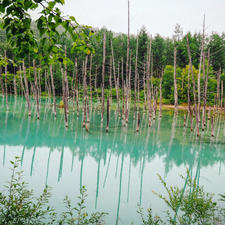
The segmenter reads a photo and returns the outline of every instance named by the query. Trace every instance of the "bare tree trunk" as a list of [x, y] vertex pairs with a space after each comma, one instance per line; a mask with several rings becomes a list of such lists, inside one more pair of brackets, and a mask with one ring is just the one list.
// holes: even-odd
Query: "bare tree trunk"
[[90, 61], [89, 76], [89, 81], [90, 95], [90, 99], [91, 109], [92, 107], [92, 55], [91, 53]]
[[221, 98], [220, 105], [221, 109], [223, 105], [223, 87], [224, 89], [223, 85], [223, 81], [221, 81]]
[[109, 96], [107, 99], [107, 121], [106, 132], [107, 134], [109, 130], [109, 126], [110, 114], [109, 107], [110, 109]]
[[56, 119], [56, 102], [55, 89], [54, 82], [53, 71], [52, 64], [50, 64], [50, 70], [51, 82], [53, 97], [53, 101], [54, 115]]
[[110, 66], [109, 71], [110, 69], [109, 74], [109, 79], [110, 93], [110, 104], [112, 104], [112, 57], [110, 57]]
[[212, 115], [211, 120], [211, 136], [214, 137], [214, 117]]
[[188, 72], [188, 113], [189, 115], [191, 111], [191, 107], [190, 94], [190, 65], [189, 63]]
[[138, 35], [137, 37], [136, 49], [136, 53], [135, 68], [135, 72], [134, 87], [134, 117], [136, 114], [136, 107], [137, 109], [136, 102], [136, 97], [137, 93], [136, 95], [137, 89], [137, 84], [138, 68]]
[[206, 101], [205, 97], [206, 99], [205, 91], [206, 93], [205, 86], [206, 88], [206, 83], [205, 68], [205, 54], [203, 51], [203, 79], [204, 83], [203, 88], [203, 104], [202, 119], [202, 131], [204, 131], [206, 123], [205, 120], [206, 122]]
[[22, 70], [21, 66], [19, 67], [20, 73], [19, 72], [20, 78], [20, 85], [22, 90], [21, 94], [25, 96], [26, 99], [26, 94], [23, 82], [22, 77]]
[[16, 69], [14, 65], [14, 78], [13, 82], [14, 86], [14, 94], [16, 98], [17, 95], [17, 87], [16, 74]]
[[221, 68], [220, 69], [217, 74], [217, 88], [216, 103], [216, 111], [218, 111], [218, 107], [220, 104], [220, 82]]
[[71, 88], [72, 94], [73, 108], [73, 112], [75, 112], [75, 99], [76, 93], [75, 84], [76, 80], [75, 82], [76, 77], [75, 79], [76, 69], [76, 65], [75, 67], [77, 59], [78, 58], [75, 58], [74, 63], [74, 68], [72, 80]]
[[164, 72], [163, 68], [162, 71], [162, 72], [160, 80], [160, 101], [159, 114], [160, 119], [162, 116], [162, 83]]
[[95, 78], [95, 90], [97, 102], [99, 100], [97, 86], [97, 77], [98, 71], [98, 67], [96, 64]]
[[0, 82], [2, 91], [3, 99], [5, 95], [4, 89], [4, 85], [2, 75], [2, 69], [0, 66]]
[[151, 51], [151, 47], [152, 39], [150, 39], [150, 44], [149, 42], [147, 57], [148, 55], [147, 60], [147, 69], [146, 73], [147, 79], [146, 83], [147, 87], [147, 99], [148, 103], [149, 119], [149, 128], [151, 125], [152, 110], [151, 103], [151, 97], [150, 82], [150, 67]]
[[[118, 91], [119, 83], [119, 79], [117, 83], [117, 80], [116, 75], [115, 62], [114, 57], [113, 44], [111, 39], [111, 43], [112, 59], [112, 66], [113, 70], [114, 84], [116, 90], [117, 106], [118, 106], [117, 110], [119, 115], [120, 115], [120, 111], [119, 106], [120, 102], [119, 104], [119, 89]], [[119, 75], [119, 60], [118, 62], [118, 77]]]
[[39, 108], [39, 93], [37, 79], [37, 71], [36, 67], [35, 60], [33, 60], [34, 77], [35, 89], [35, 94], [36, 104], [37, 116], [38, 121], [40, 117]]
[[38, 85], [39, 83], [38, 87], [39, 85], [39, 89], [40, 101], [41, 99], [41, 93], [42, 89], [41, 88], [41, 70], [39, 70], [38, 73]]
[[101, 99], [102, 107], [101, 118], [101, 122], [103, 122], [104, 114], [104, 83], [105, 69], [105, 65], [106, 49], [106, 34], [104, 31], [103, 46], [103, 55], [102, 70], [102, 94], [101, 98], [103, 99]]
[[118, 74], [116, 79], [116, 74], [114, 78], [115, 82], [116, 91], [117, 103], [117, 110], [119, 117], [120, 115], [120, 99], [119, 88], [119, 84], [120, 70], [120, 64], [118, 60]]
[[128, 79], [129, 67], [129, 63], [130, 47], [130, 1], [128, 0], [128, 28], [127, 43], [127, 51], [126, 66], [126, 84], [128, 84]]
[[67, 100], [66, 85], [66, 81], [65, 77], [66, 75], [66, 71], [64, 71], [63, 66], [61, 66], [62, 80], [62, 87], [63, 97], [64, 113], [65, 123], [65, 127], [68, 127], [68, 120], [67, 105]]
[[193, 70], [192, 66], [192, 62], [190, 48], [189, 44], [188, 35], [186, 36], [187, 42], [187, 46], [189, 59], [189, 63], [191, 70], [192, 76], [193, 90], [194, 104], [194, 108], [196, 120], [197, 136], [199, 136], [199, 123], [197, 110], [196, 97], [196, 92], [195, 83]]
[[177, 89], [176, 74], [176, 45], [174, 48], [174, 104], [175, 114], [178, 114], [178, 96]]
[[[66, 107], [66, 112], [68, 115], [69, 111], [68, 103], [69, 97], [69, 88], [67, 74], [67, 63], [65, 63], [65, 95], [66, 99], [65, 97]], [[67, 57], [67, 49], [65, 46], [65, 57]]]
[[136, 132], [139, 132], [140, 124], [140, 112], [138, 110], [137, 115], [137, 123]]
[[26, 68], [23, 60], [23, 70], [24, 78], [25, 88], [25, 92], [28, 108], [28, 112], [29, 118], [31, 115], [31, 108], [29, 96], [29, 91], [27, 79], [26, 74]]
[[65, 123], [65, 127], [68, 127], [68, 118], [67, 109], [66, 90], [65, 74], [64, 70], [62, 65], [61, 65], [62, 81], [62, 92], [64, 107], [64, 115]]
[[79, 93], [78, 78], [78, 71], [77, 62], [77, 58], [75, 61], [75, 71], [76, 69], [75, 75], [76, 73], [75, 80], [75, 89], [76, 97], [77, 111], [77, 116], [79, 116]]
[[84, 100], [83, 109], [83, 129], [86, 125], [86, 108], [87, 96], [84, 96]]
[[7, 85], [7, 81], [8, 83], [7, 78], [7, 66], [8, 62], [6, 54], [6, 50], [5, 53], [5, 89], [6, 103], [6, 107], [8, 111], [8, 91], [7, 88], [8, 90]]
[[90, 123], [90, 117], [89, 104], [89, 97], [87, 96], [86, 106], [87, 118], [87, 123]]

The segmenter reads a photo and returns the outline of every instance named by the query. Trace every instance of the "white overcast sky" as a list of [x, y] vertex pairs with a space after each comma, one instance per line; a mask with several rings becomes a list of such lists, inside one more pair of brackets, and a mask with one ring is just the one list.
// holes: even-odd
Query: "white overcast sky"
[[[198, 32], [202, 30], [203, 19], [204, 13], [206, 17], [206, 31], [209, 35], [213, 31], [220, 33], [225, 32], [225, 0], [130, 0], [130, 12], [131, 18], [130, 25], [132, 34], [136, 34], [141, 27], [145, 26], [148, 32], [154, 35], [158, 33], [163, 36], [172, 36], [176, 24], [180, 24], [183, 29], [184, 33], [189, 31], [194, 32]], [[97, 28], [106, 27], [116, 33], [120, 32], [127, 33], [127, 0], [65, 0], [65, 5], [61, 8], [64, 13], [75, 17], [79, 24], [90, 25]]]

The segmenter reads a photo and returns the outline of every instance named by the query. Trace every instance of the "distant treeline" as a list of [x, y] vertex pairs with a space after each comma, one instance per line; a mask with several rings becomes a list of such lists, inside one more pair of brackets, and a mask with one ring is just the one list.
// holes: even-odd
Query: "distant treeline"
[[[174, 82], [173, 78], [174, 66], [174, 46], [176, 46], [176, 71], [178, 99], [179, 103], [187, 102], [188, 76], [188, 72], [189, 60], [187, 46], [186, 35], [188, 35], [190, 46], [194, 75], [197, 83], [197, 78], [201, 52], [202, 34], [198, 33], [193, 34], [189, 33], [184, 35], [180, 27], [176, 26], [175, 34], [176, 38], [163, 37], [158, 34], [153, 37], [150, 36], [145, 28], [141, 28], [137, 35], [131, 35], [129, 43], [130, 47], [129, 56], [129, 71], [131, 83], [131, 90], [134, 89], [135, 81], [134, 83], [136, 67], [139, 75], [140, 91], [140, 97], [145, 96], [142, 92], [146, 81], [147, 61], [147, 57], [150, 40], [151, 39], [150, 73], [152, 86], [159, 88], [160, 78], [163, 73], [162, 90], [162, 96], [165, 103], [174, 103]], [[87, 87], [91, 84], [94, 91], [96, 87], [99, 91], [102, 86], [103, 46], [103, 37], [106, 32], [106, 43], [104, 88], [110, 88], [110, 78], [112, 81], [112, 87], [115, 88], [113, 76], [114, 72], [118, 78], [119, 84], [118, 88], [122, 88], [123, 82], [128, 75], [126, 66], [127, 60], [127, 45], [128, 39], [126, 34], [116, 34], [104, 28], [98, 30], [94, 30], [95, 35], [90, 38], [90, 45], [94, 48], [95, 52], [90, 54], [86, 65], [87, 75]], [[216, 95], [218, 83], [217, 78], [219, 73], [220, 85], [225, 81], [224, 69], [225, 71], [225, 33], [221, 34], [213, 33], [205, 37], [204, 53], [205, 51], [205, 70], [209, 62], [208, 83], [207, 102], [213, 102]], [[19, 74], [21, 62], [17, 61], [13, 52], [13, 48], [7, 44], [4, 32], [5, 31], [1, 30], [0, 38], [1, 64], [0, 72], [1, 86], [0, 91], [3, 91], [3, 81], [5, 81], [4, 57], [5, 51], [8, 59], [7, 70], [7, 86], [10, 93], [14, 92], [15, 78], [18, 93], [22, 92], [20, 85], [20, 76]], [[85, 70], [85, 61], [86, 55], [83, 53], [71, 52], [72, 46], [72, 40], [63, 32], [57, 44], [67, 48], [67, 56], [69, 59], [67, 66], [69, 87], [74, 86], [75, 63], [75, 59], [77, 60], [78, 80], [78, 85], [83, 83], [83, 77]], [[50, 78], [49, 65], [45, 65], [40, 62], [36, 61], [36, 64], [39, 70], [41, 91], [47, 93], [50, 85]], [[62, 95], [62, 75], [59, 62], [56, 62], [53, 66], [55, 89], [56, 95]], [[33, 55], [25, 55], [24, 57], [27, 73], [28, 85], [32, 88], [32, 83], [34, 83], [33, 67]], [[190, 89], [191, 101], [193, 100], [192, 92]], [[203, 80], [201, 80], [201, 89], [203, 89]], [[113, 98], [117, 94], [113, 90]], [[208, 52], [210, 52], [210, 57], [208, 61]], [[137, 67], [134, 66], [137, 58]], [[219, 88], [225, 88], [222, 84]], [[190, 83], [192, 82], [190, 75]], [[113, 55], [113, 63], [112, 60], [112, 53]]]

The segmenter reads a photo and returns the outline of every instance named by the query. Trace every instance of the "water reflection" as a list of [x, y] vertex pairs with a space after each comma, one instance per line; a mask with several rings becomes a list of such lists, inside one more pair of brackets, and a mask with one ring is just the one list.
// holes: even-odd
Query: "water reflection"
[[[183, 115], [175, 116], [171, 111], [165, 111], [162, 118], [158, 117], [150, 123], [152, 127], [148, 127], [148, 118], [147, 114], [142, 114], [139, 133], [135, 132], [137, 126], [132, 113], [127, 127], [122, 126], [121, 119], [111, 112], [110, 126], [109, 133], [105, 134], [105, 124], [100, 124], [100, 113], [93, 108], [90, 115], [91, 119], [89, 133], [82, 128], [82, 114], [77, 118], [76, 114], [70, 113], [69, 118], [69, 128], [65, 130], [63, 113], [59, 110], [56, 121], [49, 102], [47, 107], [43, 99], [40, 111], [40, 121], [36, 120], [35, 113], [30, 119], [27, 115], [25, 101], [18, 96], [16, 100], [9, 101], [9, 111], [5, 110], [4, 105], [1, 106], [0, 115], [0, 153], [2, 158], [0, 168], [4, 168], [5, 179], [9, 178], [9, 159], [16, 155], [21, 156], [21, 165], [30, 178], [31, 183], [40, 178], [44, 185], [49, 185], [56, 189], [57, 194], [64, 190], [62, 194], [65, 196], [67, 188], [72, 184], [80, 188], [85, 184], [89, 190], [90, 202], [90, 209], [102, 209], [110, 213], [107, 224], [128, 224], [132, 221], [137, 223], [136, 208], [137, 202], [149, 208], [149, 201], [153, 202], [155, 207], [160, 208], [160, 203], [157, 203], [151, 193], [151, 189], [160, 189], [160, 185], [155, 174], [159, 173], [172, 184], [179, 184], [176, 178], [179, 173], [185, 173], [185, 168], [189, 168], [191, 173], [203, 182], [211, 191], [211, 183], [217, 185], [215, 192], [220, 191], [219, 187], [225, 186], [224, 176], [225, 172], [224, 163], [225, 155], [224, 144], [225, 130], [223, 115], [218, 116], [215, 120], [215, 138], [211, 137], [210, 121], [207, 122], [207, 127], [198, 139], [195, 132], [190, 131], [190, 119], [187, 115], [185, 128], [183, 121]], [[213, 170], [213, 177], [205, 178], [209, 172]], [[35, 107], [31, 106], [34, 112]]]

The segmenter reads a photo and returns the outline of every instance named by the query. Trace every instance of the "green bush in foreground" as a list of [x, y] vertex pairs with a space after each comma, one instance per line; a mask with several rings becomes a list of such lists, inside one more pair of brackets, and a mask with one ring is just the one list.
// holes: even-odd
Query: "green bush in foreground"
[[[84, 186], [81, 189], [78, 203], [74, 206], [67, 195], [64, 199], [65, 211], [58, 217], [53, 207], [49, 207], [49, 200], [51, 196], [49, 187], [45, 187], [42, 194], [38, 197], [34, 196], [33, 191], [28, 189], [27, 184], [23, 180], [23, 171], [17, 171], [20, 164], [20, 160], [17, 156], [14, 162], [11, 160], [12, 168], [11, 167], [12, 173], [10, 181], [5, 186], [6, 190], [5, 193], [0, 193], [0, 224], [14, 225], [33, 224], [57, 224], [61, 225], [65, 224], [74, 225], [87, 225], [91, 224], [100, 225], [104, 223], [103, 219], [107, 214], [103, 212], [97, 212], [90, 215], [86, 212], [85, 201], [87, 197], [87, 191]], [[219, 208], [213, 198], [213, 194], [205, 193], [203, 187], [198, 186], [198, 180], [197, 175], [193, 180], [190, 174], [187, 170], [187, 178], [182, 177], [185, 182], [183, 188], [180, 188], [172, 186], [167, 186], [166, 182], [159, 175], [159, 178], [167, 193], [166, 197], [154, 192], [160, 199], [162, 199], [169, 209], [167, 212], [167, 221], [164, 221], [158, 216], [153, 217], [151, 207], [147, 211], [147, 217], [140, 205], [137, 213], [139, 214], [141, 221], [141, 225], [215, 225], [224, 224], [225, 212], [225, 208]], [[220, 196], [223, 203], [225, 202], [225, 194]]]
[[61, 217], [58, 221], [54, 208], [49, 206], [49, 200], [51, 196], [49, 187], [44, 188], [43, 193], [39, 197], [35, 197], [32, 190], [28, 190], [27, 183], [24, 182], [22, 177], [23, 171], [17, 171], [20, 163], [20, 159], [16, 156], [15, 162], [11, 161], [12, 167], [12, 174], [10, 182], [5, 186], [6, 190], [6, 194], [0, 193], [0, 224], [14, 225], [41, 224], [57, 224], [84, 225], [94, 224], [98, 225], [102, 224], [104, 216], [107, 214], [102, 212], [93, 213], [90, 217], [85, 210], [85, 201], [87, 196], [85, 187], [82, 187], [80, 191], [79, 201], [74, 208], [70, 199], [66, 196], [64, 200], [66, 211], [62, 213]]
[[[199, 186], [197, 176], [193, 180], [190, 174], [187, 170], [187, 178], [182, 177], [185, 182], [183, 188], [179, 188], [175, 186], [167, 186], [166, 182], [162, 178], [160, 175], [158, 175], [160, 180], [166, 191], [167, 197], [164, 196], [153, 191], [160, 199], [162, 199], [169, 209], [167, 211], [167, 221], [163, 222], [159, 217], [153, 217], [151, 209], [148, 209], [147, 214], [147, 218], [144, 218], [144, 214], [142, 209], [137, 212], [141, 215], [142, 225], [159, 225], [163, 224], [178, 225], [216, 225], [221, 224], [225, 217], [219, 212], [225, 212], [224, 209], [220, 209], [217, 204], [213, 199], [213, 194], [207, 193], [204, 191], [203, 187]], [[225, 195], [221, 195], [222, 198], [225, 202]]]

